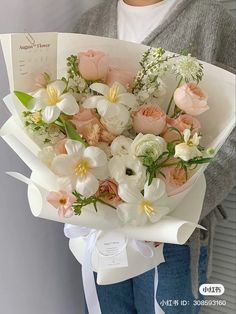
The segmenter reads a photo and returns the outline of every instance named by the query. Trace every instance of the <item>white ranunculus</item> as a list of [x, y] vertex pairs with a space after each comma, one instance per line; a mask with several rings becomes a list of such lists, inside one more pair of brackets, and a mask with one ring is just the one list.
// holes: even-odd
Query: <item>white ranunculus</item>
[[174, 157], [177, 158], [179, 158], [185, 161], [188, 161], [196, 157], [198, 157], [202, 156], [202, 152], [198, 150], [199, 141], [201, 137], [200, 137], [196, 132], [192, 138], [190, 129], [185, 129], [183, 133], [184, 137], [184, 142], [179, 144], [175, 146], [175, 153]]
[[103, 116], [101, 119], [101, 123], [104, 125], [109, 132], [115, 135], [119, 135], [124, 132], [127, 128], [129, 123], [129, 115], [126, 114], [126, 110], [123, 109], [125, 108], [120, 108], [120, 114], [116, 116], [112, 117]]
[[137, 157], [142, 156], [146, 156], [150, 157], [155, 161], [163, 152], [167, 151], [167, 145], [165, 141], [162, 137], [153, 135], [154, 134], [148, 134], [144, 135], [140, 133], [139, 133], [133, 141], [131, 145], [131, 154]]
[[62, 112], [68, 115], [73, 115], [79, 112], [79, 107], [77, 103], [75, 98], [69, 93], [63, 93], [66, 87], [66, 83], [61, 80], [57, 80], [49, 84], [48, 84], [46, 88], [42, 88], [36, 92], [31, 95], [35, 98], [32, 103], [32, 111], [37, 111], [42, 110], [42, 120], [46, 123], [51, 123], [57, 120], [61, 112]]
[[130, 151], [130, 147], [132, 143], [132, 139], [129, 138], [122, 135], [121, 135], [117, 137], [116, 137], [111, 144], [111, 153], [114, 157], [116, 155], [120, 156], [125, 155], [129, 155]]
[[105, 153], [100, 149], [96, 147], [91, 146], [86, 148], [78, 141], [68, 140], [65, 145], [66, 150], [68, 154], [62, 154], [55, 157], [52, 163], [51, 167], [53, 172], [60, 177], [68, 177], [74, 189], [83, 196], [88, 197], [95, 194], [98, 189], [99, 185], [98, 179], [104, 179], [108, 176], [107, 169], [107, 158]]
[[125, 202], [117, 206], [117, 212], [118, 216], [122, 221], [123, 223], [127, 223], [136, 226], [145, 225], [149, 220], [152, 224], [158, 221], [164, 216], [167, 215], [170, 211], [168, 207], [161, 205], [160, 199], [165, 196], [165, 183], [161, 180], [155, 178], [149, 186], [147, 182], [144, 187], [144, 195], [136, 188], [130, 185], [126, 184], [120, 184], [119, 186], [118, 193], [120, 198]]
[[146, 169], [138, 159], [133, 157], [133, 156], [128, 155], [124, 155], [122, 156], [116, 156], [112, 157], [108, 164], [109, 171], [110, 175], [110, 177], [114, 178], [116, 182], [120, 184], [122, 183], [129, 184], [136, 187], [141, 190], [144, 186], [146, 179]]

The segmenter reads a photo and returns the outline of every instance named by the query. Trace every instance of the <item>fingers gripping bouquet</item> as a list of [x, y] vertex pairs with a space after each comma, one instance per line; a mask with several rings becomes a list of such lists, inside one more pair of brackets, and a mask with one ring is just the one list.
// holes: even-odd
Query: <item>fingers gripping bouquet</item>
[[[28, 198], [33, 215], [66, 223], [65, 233], [70, 237], [70, 249], [82, 264], [86, 258], [90, 260], [92, 268], [98, 272], [98, 282], [104, 284], [114, 283], [129, 278], [146, 271], [163, 262], [162, 245], [156, 246], [151, 242], [185, 243], [198, 225], [205, 189], [205, 182], [202, 174], [207, 164], [213, 160], [213, 156], [225, 140], [233, 126], [232, 118], [233, 106], [231, 98], [233, 91], [233, 78], [230, 73], [205, 63], [207, 79], [201, 84], [207, 88], [200, 87], [203, 76], [203, 64], [189, 54], [176, 55], [161, 48], [150, 48], [140, 45], [110, 39], [74, 34], [54, 34], [58, 41], [53, 53], [57, 56], [56, 67], [52, 67], [55, 58], [49, 58], [53, 51], [49, 48], [46, 65], [31, 65], [26, 76], [14, 81], [14, 76], [17, 66], [12, 64], [13, 74], [8, 70], [13, 96], [8, 96], [5, 101], [13, 115], [2, 128], [1, 134], [5, 140], [32, 169], [32, 177], [28, 179], [16, 173], [11, 174], [28, 184]], [[208, 83], [213, 73], [225, 75], [229, 83], [223, 92], [215, 92], [215, 85]], [[42, 54], [42, 47], [32, 44], [26, 53]], [[20, 46], [25, 40], [23, 35], [12, 35], [11, 40], [17, 39]], [[35, 34], [36, 39], [46, 38], [44, 34]], [[3, 39], [5, 58], [8, 52]], [[218, 124], [216, 128], [211, 116]]]

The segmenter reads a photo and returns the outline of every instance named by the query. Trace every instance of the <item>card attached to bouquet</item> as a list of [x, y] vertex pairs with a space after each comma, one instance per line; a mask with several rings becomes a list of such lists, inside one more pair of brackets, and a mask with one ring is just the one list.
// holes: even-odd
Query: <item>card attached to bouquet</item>
[[98, 253], [98, 266], [99, 270], [106, 269], [118, 268], [123, 267], [127, 267], [128, 265], [127, 250], [126, 252], [127, 239], [125, 236], [120, 233], [112, 232], [107, 232], [105, 233], [103, 232], [98, 239], [96, 243], [96, 249]]
[[[3, 36], [10, 36], [9, 44], [4, 46], [4, 57], [8, 56], [11, 61], [12, 68], [8, 69], [9, 82], [11, 91], [18, 90], [29, 92], [36, 89], [35, 82], [35, 77], [44, 72], [46, 72], [50, 75], [52, 79], [56, 79], [57, 75], [57, 33], [36, 33], [32, 34], [26, 33], [18, 34], [2, 35], [0, 40], [8, 39]], [[9, 71], [13, 71], [10, 75]]]

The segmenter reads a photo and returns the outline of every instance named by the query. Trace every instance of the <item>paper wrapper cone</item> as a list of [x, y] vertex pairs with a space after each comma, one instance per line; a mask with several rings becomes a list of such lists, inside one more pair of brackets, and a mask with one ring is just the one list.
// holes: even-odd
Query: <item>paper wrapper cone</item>
[[[167, 199], [165, 205], [171, 209], [171, 213], [154, 224], [150, 224], [140, 227], [134, 227], [127, 225], [122, 225], [117, 216], [116, 211], [105, 205], [99, 205], [97, 214], [92, 206], [84, 207], [81, 215], [66, 219], [60, 218], [56, 209], [47, 202], [46, 197], [48, 191], [58, 190], [57, 177], [38, 158], [38, 154], [41, 148], [28, 136], [21, 121], [21, 113], [24, 109], [15, 96], [7, 96], [4, 100], [12, 115], [0, 131], [2, 137], [28, 166], [32, 171], [32, 177], [28, 179], [16, 173], [10, 174], [28, 184], [28, 197], [31, 210], [35, 216], [56, 221], [102, 230], [115, 230], [121, 232], [130, 239], [144, 240], [169, 243], [184, 244], [198, 225], [205, 192], [205, 180], [202, 174], [206, 166], [200, 167], [196, 174], [189, 180], [183, 191]], [[12, 34], [0, 36], [7, 68], [11, 92], [15, 90], [32, 91], [32, 78], [35, 74], [49, 69], [53, 78], [66, 76], [66, 58], [72, 54], [76, 55], [82, 51], [86, 51], [90, 49], [103, 51], [109, 54], [114, 65], [122, 62], [130, 72], [137, 73], [141, 56], [149, 47], [133, 43], [107, 38], [76, 34], [51, 33], [31, 34], [34, 39], [34, 44], [29, 45], [29, 38], [23, 34]], [[214, 147], [217, 151], [223, 144], [235, 125], [235, 75], [212, 65], [202, 62], [204, 69], [204, 78], [200, 85], [207, 93], [209, 98], [208, 104], [211, 109], [198, 117], [201, 123], [204, 142], [202, 144], [207, 147]], [[128, 269], [116, 269], [112, 278], [111, 271], [100, 271], [98, 275], [98, 282], [103, 283], [117, 282], [126, 276], [131, 277], [149, 269], [161, 262], [163, 257], [160, 253], [161, 248], [155, 250], [159, 253], [146, 263], [141, 259], [139, 260], [128, 244], [128, 257], [130, 265]], [[73, 253], [80, 262], [82, 261], [84, 240], [80, 238], [70, 240], [70, 247]], [[159, 105], [165, 107], [177, 83], [167, 77], [168, 92]], [[27, 56], [34, 56], [36, 60], [33, 65], [27, 64], [26, 52], [23, 47], [27, 47]], [[93, 266], [96, 270], [96, 254], [92, 253]], [[20, 62], [23, 62], [24, 74], [20, 70]], [[131, 267], [135, 261], [135, 268]]]

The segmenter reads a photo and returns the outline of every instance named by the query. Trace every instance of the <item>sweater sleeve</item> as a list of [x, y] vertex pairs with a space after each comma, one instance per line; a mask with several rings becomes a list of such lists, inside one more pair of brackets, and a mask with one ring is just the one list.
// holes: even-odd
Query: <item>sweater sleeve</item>
[[224, 9], [222, 9], [220, 16], [218, 20], [218, 24], [216, 40], [217, 42], [215, 56], [215, 63], [217, 66], [225, 68], [225, 69], [235, 73], [236, 69], [236, 59], [235, 55], [236, 47], [236, 19], [231, 15]]
[[[201, 218], [203, 218], [226, 198], [228, 194], [236, 184], [236, 130], [234, 129], [216, 156], [216, 161], [209, 165], [205, 172], [207, 186]], [[216, 39], [217, 41], [215, 55], [215, 60], [214, 64], [234, 73], [236, 69], [236, 60], [235, 56], [236, 46], [236, 25], [235, 20], [226, 10], [222, 9], [218, 17], [217, 27], [217, 35]]]
[[234, 129], [229, 136], [224, 144], [216, 155], [216, 159], [213, 163], [209, 165], [205, 172], [207, 187], [202, 211], [201, 218], [203, 218], [209, 214], [211, 210], [212, 210], [224, 200], [228, 194], [236, 184], [236, 129]]

